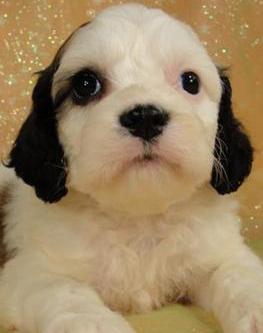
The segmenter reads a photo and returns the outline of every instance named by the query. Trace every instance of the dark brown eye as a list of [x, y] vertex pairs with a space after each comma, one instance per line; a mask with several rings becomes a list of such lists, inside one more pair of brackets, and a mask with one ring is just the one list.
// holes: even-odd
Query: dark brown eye
[[85, 103], [97, 96], [101, 91], [102, 87], [102, 83], [98, 77], [94, 72], [87, 70], [88, 71], [84, 71], [80, 72], [73, 76], [72, 80], [73, 94], [73, 98], [75, 102], [80, 104]]
[[187, 91], [189, 93], [194, 95], [199, 93], [200, 87], [200, 80], [198, 76], [198, 75], [193, 72], [186, 72], [181, 75], [182, 85], [183, 89]]

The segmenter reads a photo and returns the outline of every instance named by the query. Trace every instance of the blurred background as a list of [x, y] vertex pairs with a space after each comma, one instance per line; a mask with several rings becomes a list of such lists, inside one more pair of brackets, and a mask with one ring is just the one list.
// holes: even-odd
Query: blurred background
[[[235, 113], [244, 124], [251, 138], [255, 148], [255, 161], [252, 174], [249, 179], [238, 192], [241, 203], [241, 214], [243, 222], [243, 232], [246, 238], [257, 239], [263, 238], [263, 79], [263, 27], [262, 23], [263, 11], [263, 0], [145, 0], [140, 2], [150, 6], [162, 8], [174, 16], [190, 24], [198, 34], [216, 64], [229, 68], [229, 73], [232, 83], [234, 96], [233, 101]], [[70, 33], [82, 23], [92, 19], [101, 9], [110, 5], [136, 1], [100, 0], [0, 0], [0, 154], [2, 159], [6, 156], [18, 130], [30, 109], [31, 92], [35, 81], [33, 73], [42, 69], [48, 65], [59, 46]]]

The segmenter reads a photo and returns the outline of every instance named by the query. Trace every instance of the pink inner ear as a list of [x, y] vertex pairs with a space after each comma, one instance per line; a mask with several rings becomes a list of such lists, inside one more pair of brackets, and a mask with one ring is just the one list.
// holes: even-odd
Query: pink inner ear
[[168, 83], [175, 88], [178, 88], [180, 85], [180, 79], [179, 75], [178, 66], [174, 65], [168, 65], [164, 71], [165, 77]]

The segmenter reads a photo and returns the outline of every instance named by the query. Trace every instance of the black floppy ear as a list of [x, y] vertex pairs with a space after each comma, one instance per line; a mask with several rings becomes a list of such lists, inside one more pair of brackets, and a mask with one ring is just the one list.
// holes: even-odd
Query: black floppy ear
[[231, 104], [232, 91], [230, 82], [227, 76], [221, 74], [221, 79], [223, 86], [223, 90], [220, 105], [218, 120], [218, 127], [214, 152], [215, 160], [212, 174], [211, 185], [216, 189], [218, 193], [223, 194], [230, 193], [236, 191], [250, 173], [253, 160], [253, 150], [250, 141], [241, 124], [234, 116], [232, 110], [232, 102]]
[[33, 186], [38, 197], [44, 201], [52, 203], [58, 201], [67, 193], [66, 185], [66, 161], [63, 150], [58, 138], [57, 129], [57, 121], [55, 113], [55, 109], [51, 94], [52, 80], [58, 65], [54, 63], [45, 70], [41, 72], [32, 95], [33, 105], [32, 110], [28, 117], [22, 126], [10, 154], [10, 158], [8, 166], [14, 168], [18, 177], [22, 178], [27, 184]]

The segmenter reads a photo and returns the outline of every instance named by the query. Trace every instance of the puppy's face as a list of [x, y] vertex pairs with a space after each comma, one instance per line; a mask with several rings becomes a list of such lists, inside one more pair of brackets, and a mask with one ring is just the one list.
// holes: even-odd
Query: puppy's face
[[[15, 167], [18, 174], [29, 184], [34, 186], [39, 197], [47, 201], [56, 201], [66, 194], [66, 187], [90, 196], [105, 208], [111, 208], [134, 214], [154, 214], [163, 212], [174, 203], [187, 199], [200, 187], [209, 182], [220, 192], [225, 193], [236, 189], [249, 172], [252, 152], [249, 142], [232, 115], [229, 91], [222, 95], [221, 79], [215, 66], [190, 28], [159, 10], [146, 8], [140, 5], [127, 5], [108, 8], [92, 22], [79, 28], [68, 40], [60, 50], [49, 68], [42, 73], [33, 95], [33, 110], [22, 129], [12, 152], [10, 165]], [[231, 161], [221, 151], [229, 142], [229, 134], [235, 130], [241, 135], [246, 147], [242, 146], [248, 153], [246, 167], [232, 184], [226, 169]], [[43, 170], [32, 180], [20, 166], [22, 155], [21, 150], [24, 143], [46, 150], [39, 158], [49, 170]], [[228, 123], [229, 129], [228, 134], [220, 128], [222, 119]], [[48, 133], [48, 138], [42, 137], [39, 144], [33, 143], [36, 136]], [[47, 179], [47, 175], [56, 182], [57, 186], [52, 185]], [[32, 133], [30, 138], [24, 139], [28, 131]], [[231, 86], [225, 77], [225, 84]], [[229, 98], [223, 101], [227, 93]], [[32, 131], [36, 132], [33, 139]]]

